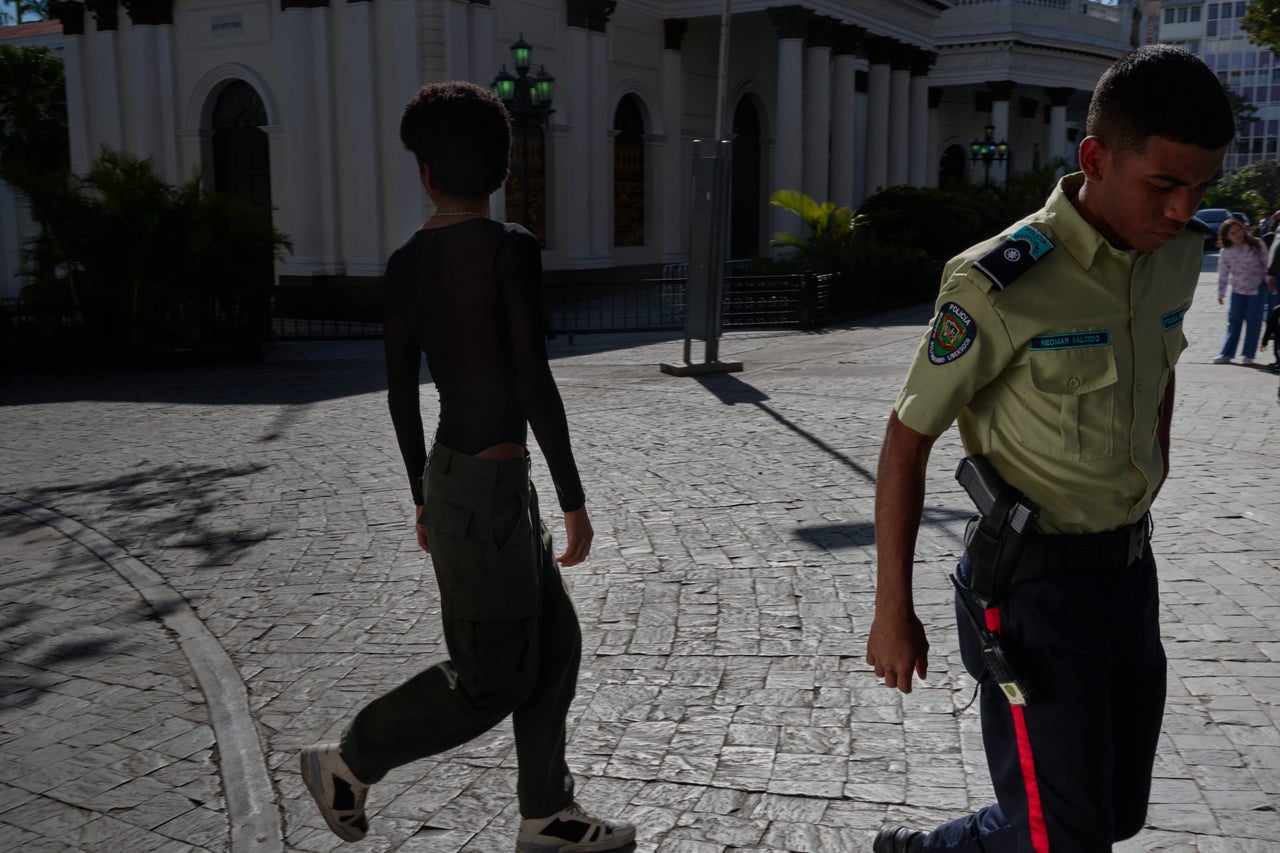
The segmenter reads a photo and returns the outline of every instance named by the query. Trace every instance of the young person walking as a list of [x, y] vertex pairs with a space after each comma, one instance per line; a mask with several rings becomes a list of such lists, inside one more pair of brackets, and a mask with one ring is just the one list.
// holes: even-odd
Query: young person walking
[[[389, 409], [414, 499], [417, 543], [431, 556], [440, 594], [444, 637], [450, 656], [366, 705], [350, 722], [339, 742], [304, 747], [300, 771], [328, 826], [344, 841], [361, 840], [370, 828], [364, 809], [369, 788], [398, 766], [457, 747], [512, 715], [518, 763], [517, 793], [522, 817], [515, 847], [521, 853], [588, 853], [622, 848], [635, 838], [633, 825], [588, 814], [574, 802], [574, 783], [565, 760], [566, 716], [576, 690], [581, 644], [578, 620], [557, 566], [570, 567], [588, 558], [593, 534], [570, 441], [565, 409], [548, 364], [540, 298], [540, 242], [523, 227], [488, 219], [488, 197], [506, 181], [510, 143], [509, 116], [499, 99], [469, 82], [425, 85], [404, 109], [400, 138], [416, 158], [419, 178], [436, 211], [390, 258], [385, 273], [385, 341]], [[526, 446], [530, 426], [547, 461], [565, 522], [567, 546], [558, 558], [540, 516]], [[441, 403], [434, 443], [428, 454], [419, 407], [419, 369], [424, 351]]]
[[1225, 295], [1230, 292], [1226, 335], [1219, 355], [1213, 359], [1215, 364], [1230, 363], [1235, 356], [1243, 327], [1244, 337], [1240, 364], [1252, 365], [1261, 331], [1268, 290], [1268, 254], [1262, 240], [1249, 232], [1242, 222], [1228, 217], [1219, 228], [1219, 241], [1218, 305], [1223, 304]]

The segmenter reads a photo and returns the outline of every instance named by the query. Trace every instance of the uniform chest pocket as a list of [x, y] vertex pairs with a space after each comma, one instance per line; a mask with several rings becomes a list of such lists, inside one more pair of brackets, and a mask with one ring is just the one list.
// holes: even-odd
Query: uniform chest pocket
[[1019, 437], [1024, 445], [1065, 461], [1082, 461], [1105, 458], [1112, 454], [1116, 383], [1118, 378], [1113, 350], [1109, 345], [1052, 350], [1032, 350], [1029, 354], [1030, 379], [1035, 391], [1030, 399], [1023, 400], [1026, 418]]

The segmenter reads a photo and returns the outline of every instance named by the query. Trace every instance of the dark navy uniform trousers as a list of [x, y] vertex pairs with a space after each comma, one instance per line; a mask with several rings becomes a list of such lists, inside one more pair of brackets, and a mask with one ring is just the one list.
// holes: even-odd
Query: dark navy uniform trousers
[[[987, 627], [997, 629], [1008, 651], [1034, 679], [1040, 696], [1026, 707], [1012, 706], [990, 676], [981, 679], [980, 708], [984, 745], [998, 803], [936, 828], [926, 839], [925, 850], [1000, 853], [1103, 853], [1115, 842], [1136, 835], [1145, 821], [1152, 771], [1165, 701], [1166, 661], [1159, 634], [1156, 566], [1149, 547], [1128, 568], [1095, 565], [1048, 576], [1016, 586], [1000, 606], [986, 612]], [[966, 667], [976, 679], [983, 673], [979, 634], [958, 598], [957, 605], [961, 653]], [[967, 556], [962, 558], [957, 577], [967, 578]]]

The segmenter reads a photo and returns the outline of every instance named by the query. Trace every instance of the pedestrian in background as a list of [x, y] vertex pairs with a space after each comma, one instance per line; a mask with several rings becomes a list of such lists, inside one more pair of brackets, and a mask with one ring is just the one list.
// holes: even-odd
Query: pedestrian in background
[[[349, 724], [338, 743], [310, 745], [301, 751], [301, 773], [328, 826], [344, 841], [361, 840], [369, 830], [364, 808], [369, 788], [393, 768], [468, 742], [512, 715], [518, 765], [517, 794], [522, 819], [515, 848], [522, 853], [607, 851], [626, 846], [635, 836], [630, 823], [593, 816], [574, 802], [574, 783], [565, 760], [566, 716], [575, 694], [581, 651], [579, 624], [559, 570], [587, 559], [593, 536], [560, 395], [549, 368], [541, 309], [541, 246], [525, 228], [488, 219], [488, 199], [506, 180], [510, 145], [509, 115], [495, 95], [468, 82], [425, 85], [403, 110], [400, 139], [416, 157], [419, 179], [435, 206], [434, 215], [390, 257], [385, 274], [385, 342], [389, 407], [415, 506], [417, 542], [431, 556], [439, 590], [448, 660], [435, 664], [367, 705]], [[549, 466], [565, 522], [567, 549], [555, 558], [530, 477], [527, 431], [530, 425]], [[419, 371], [424, 352], [441, 404], [436, 438], [428, 455], [419, 406]]]
[[962, 660], [980, 684], [983, 741], [998, 803], [926, 832], [899, 826], [883, 827], [872, 844], [876, 853], [1049, 853], [1098, 853], [1137, 833], [1144, 824], [1165, 699], [1166, 678], [1149, 510], [1168, 474], [1175, 364], [1186, 345], [1182, 322], [1196, 293], [1204, 236], [1184, 230], [1220, 170], [1236, 123], [1218, 78], [1197, 56], [1170, 45], [1146, 45], [1124, 55], [1103, 74], [1093, 95], [1078, 156], [1083, 172], [1062, 177], [1043, 209], [947, 263], [934, 322], [924, 337], [889, 420], [877, 476], [875, 516], [878, 567], [875, 612], [867, 643], [867, 662], [887, 686], [909, 693], [913, 677], [927, 675], [928, 640], [913, 605], [912, 576], [931, 449], [938, 436], [957, 421], [966, 453], [995, 473], [988, 481], [997, 496], [955, 568], [956, 605]]
[[1218, 305], [1223, 304], [1226, 293], [1230, 290], [1226, 335], [1219, 355], [1212, 360], [1216, 364], [1230, 363], [1235, 356], [1243, 327], [1244, 337], [1240, 364], [1252, 366], [1262, 326], [1265, 304], [1269, 287], [1267, 276], [1267, 252], [1261, 240], [1249, 232], [1240, 219], [1228, 218], [1219, 227]]

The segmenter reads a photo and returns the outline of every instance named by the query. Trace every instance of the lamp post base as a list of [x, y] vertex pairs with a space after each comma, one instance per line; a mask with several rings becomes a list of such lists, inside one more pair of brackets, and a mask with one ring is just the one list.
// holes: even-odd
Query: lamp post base
[[726, 373], [734, 373], [743, 371], [744, 367], [743, 362], [723, 362], [718, 360], [700, 363], [686, 363], [680, 364], [660, 363], [660, 369], [662, 373], [675, 376], [687, 376]]

